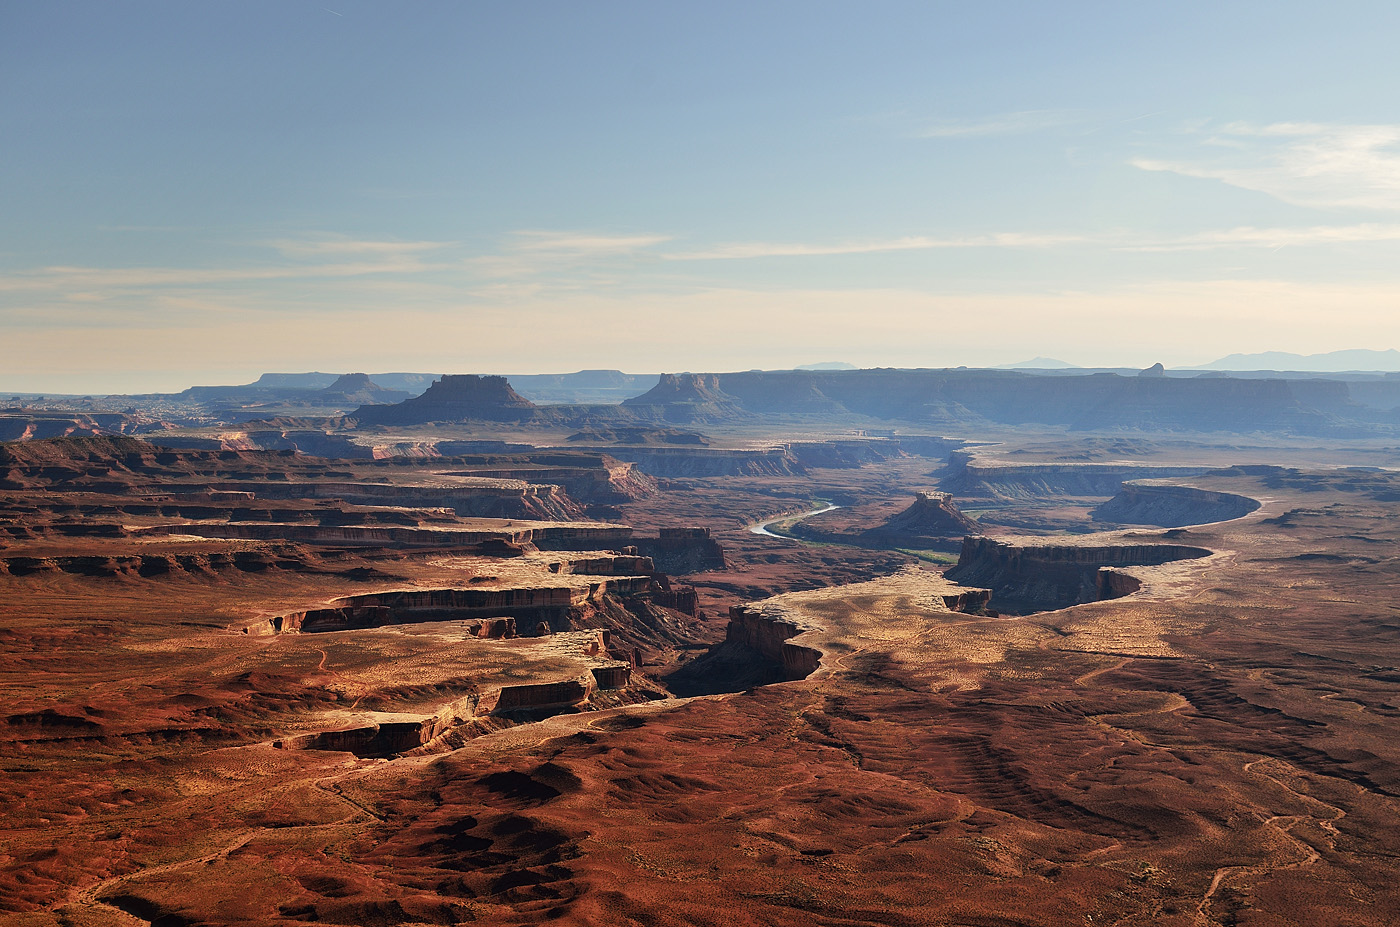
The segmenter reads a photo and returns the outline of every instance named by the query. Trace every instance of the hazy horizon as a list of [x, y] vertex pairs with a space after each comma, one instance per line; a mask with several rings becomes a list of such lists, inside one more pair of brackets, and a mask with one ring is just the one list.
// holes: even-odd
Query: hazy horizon
[[0, 390], [74, 394], [173, 391], [197, 384], [245, 383], [270, 370], [387, 370], [542, 373], [594, 368], [649, 371], [779, 369], [834, 359], [862, 367], [999, 366], [1042, 356], [1081, 366], [1201, 366], [1232, 354], [1400, 347], [1400, 128], [1389, 95], [1400, 73], [1389, 39], [1400, 25], [1400, 9], [1382, 4], [1241, 3], [1222, 6], [894, 3], [861, 10], [839, 4], [539, 5], [76, 2], [7, 6], [0, 14], [0, 118], [9, 129], [0, 199]]

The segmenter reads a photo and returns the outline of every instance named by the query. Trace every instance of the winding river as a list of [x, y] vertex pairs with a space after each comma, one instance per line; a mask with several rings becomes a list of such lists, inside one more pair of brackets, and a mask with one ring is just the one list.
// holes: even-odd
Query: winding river
[[842, 506], [832, 504], [827, 505], [796, 515], [784, 515], [769, 519], [751, 526], [748, 529], [750, 533], [789, 540], [795, 540], [785, 535], [778, 534], [768, 530], [768, 526], [782, 522], [794, 523], [809, 517], [837, 509]]

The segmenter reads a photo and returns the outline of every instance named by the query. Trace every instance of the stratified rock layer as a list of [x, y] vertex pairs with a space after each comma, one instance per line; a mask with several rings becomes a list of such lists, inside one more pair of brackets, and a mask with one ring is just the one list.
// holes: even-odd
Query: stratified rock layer
[[958, 564], [946, 573], [947, 578], [966, 585], [992, 588], [994, 609], [1019, 613], [1050, 610], [1122, 595], [1124, 580], [1100, 578], [1101, 568], [1158, 565], [1175, 561], [1209, 556], [1212, 552], [1203, 548], [1174, 544], [1132, 543], [1110, 544], [1041, 544], [1009, 541], [978, 536], [965, 538]]
[[1114, 497], [1091, 513], [1096, 520], [1124, 524], [1138, 524], [1174, 527], [1213, 523], [1242, 517], [1260, 508], [1256, 500], [1236, 494], [1168, 484], [1133, 481], [1125, 483]]

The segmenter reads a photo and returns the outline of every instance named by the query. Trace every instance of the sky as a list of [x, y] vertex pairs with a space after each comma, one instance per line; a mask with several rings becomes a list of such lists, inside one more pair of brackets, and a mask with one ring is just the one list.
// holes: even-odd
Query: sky
[[1196, 365], [1236, 352], [1400, 348], [1400, 5], [1388, 2], [880, 2], [413, 2], [206, 0], [0, 3], [0, 391], [131, 392], [250, 381], [263, 371], [562, 372], [594, 367], [641, 371], [774, 369], [827, 361], [898, 367], [988, 366], [1044, 356], [1089, 366]]

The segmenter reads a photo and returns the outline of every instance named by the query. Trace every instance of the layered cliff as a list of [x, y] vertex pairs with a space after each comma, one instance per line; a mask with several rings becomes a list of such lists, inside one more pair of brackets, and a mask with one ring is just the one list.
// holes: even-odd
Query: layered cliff
[[1162, 483], [1133, 481], [1126, 482], [1113, 498], [1093, 510], [1092, 517], [1099, 521], [1123, 524], [1137, 524], [1175, 527], [1213, 523], [1242, 517], [1258, 509], [1261, 504], [1254, 499], [1236, 494]]
[[627, 408], [680, 422], [759, 414], [850, 414], [915, 422], [957, 423], [1050, 424], [1085, 430], [1279, 431], [1310, 434], [1349, 434], [1396, 430], [1395, 415], [1353, 401], [1346, 382], [1320, 379], [1262, 379], [1117, 376], [1113, 374], [1047, 376], [1016, 371], [982, 370], [872, 370], [826, 371], [753, 371], [718, 374], [665, 375], [653, 391], [626, 402]]
[[1105, 463], [1050, 463], [1028, 464], [976, 460], [963, 451], [952, 454], [949, 471], [939, 485], [945, 490], [963, 496], [984, 496], [1002, 500], [1012, 500], [1051, 496], [1091, 497], [1115, 495], [1127, 480], [1195, 476], [1207, 472], [1208, 468]]
[[98, 413], [52, 412], [22, 408], [0, 409], [0, 442], [20, 442], [73, 436], [130, 433], [140, 426], [141, 418], [119, 413]]
[[532, 627], [541, 620], [553, 626], [561, 622], [565, 611], [588, 596], [586, 592], [567, 586], [529, 586], [492, 589], [429, 589], [397, 590], [347, 597], [325, 608], [294, 612], [271, 619], [274, 631], [324, 632], [371, 628], [392, 624], [494, 617], [511, 617]]
[[721, 476], [785, 476], [801, 472], [802, 467], [785, 447], [734, 449], [665, 445], [667, 446], [611, 447], [606, 449], [611, 456], [633, 463], [650, 476], [670, 478], [701, 478]]
[[624, 400], [622, 406], [629, 411], [644, 416], [653, 416], [668, 422], [683, 423], [726, 421], [744, 415], [742, 407], [720, 387], [720, 376], [713, 374], [662, 374], [657, 385], [642, 395]]
[[754, 605], [737, 605], [730, 608], [726, 643], [755, 652], [781, 666], [783, 678], [790, 680], [802, 679], [816, 671], [820, 663], [821, 654], [819, 650], [793, 643], [791, 639], [813, 628], [799, 619], [776, 608], [759, 603]]
[[726, 569], [724, 549], [711, 537], [709, 528], [699, 527], [682, 527], [678, 528], [661, 528], [656, 538], [644, 537], [635, 538], [633, 543], [641, 554], [652, 558], [658, 569], [671, 574], [683, 574]]
[[990, 588], [993, 592], [992, 605], [999, 611], [1017, 614], [1058, 609], [1124, 594], [1125, 580], [1111, 575], [1100, 577], [1104, 568], [1158, 565], [1179, 560], [1210, 556], [1208, 549], [1176, 544], [1031, 544], [976, 536], [965, 538], [957, 565], [945, 572], [948, 579], [964, 585]]
[[520, 480], [458, 477], [432, 484], [404, 484], [327, 481], [260, 485], [258, 489], [259, 495], [269, 498], [337, 499], [352, 504], [451, 508], [460, 516], [570, 520], [582, 517], [584, 510], [556, 485], [528, 483]]
[[572, 499], [595, 505], [614, 505], [645, 498], [656, 491], [657, 485], [652, 475], [642, 471], [635, 462], [623, 460], [604, 452], [591, 453], [582, 450], [563, 452], [539, 452], [508, 457], [481, 455], [462, 455], [440, 463], [453, 469], [440, 471], [445, 475], [483, 478], [524, 480], [534, 483], [552, 483], [562, 486]]

